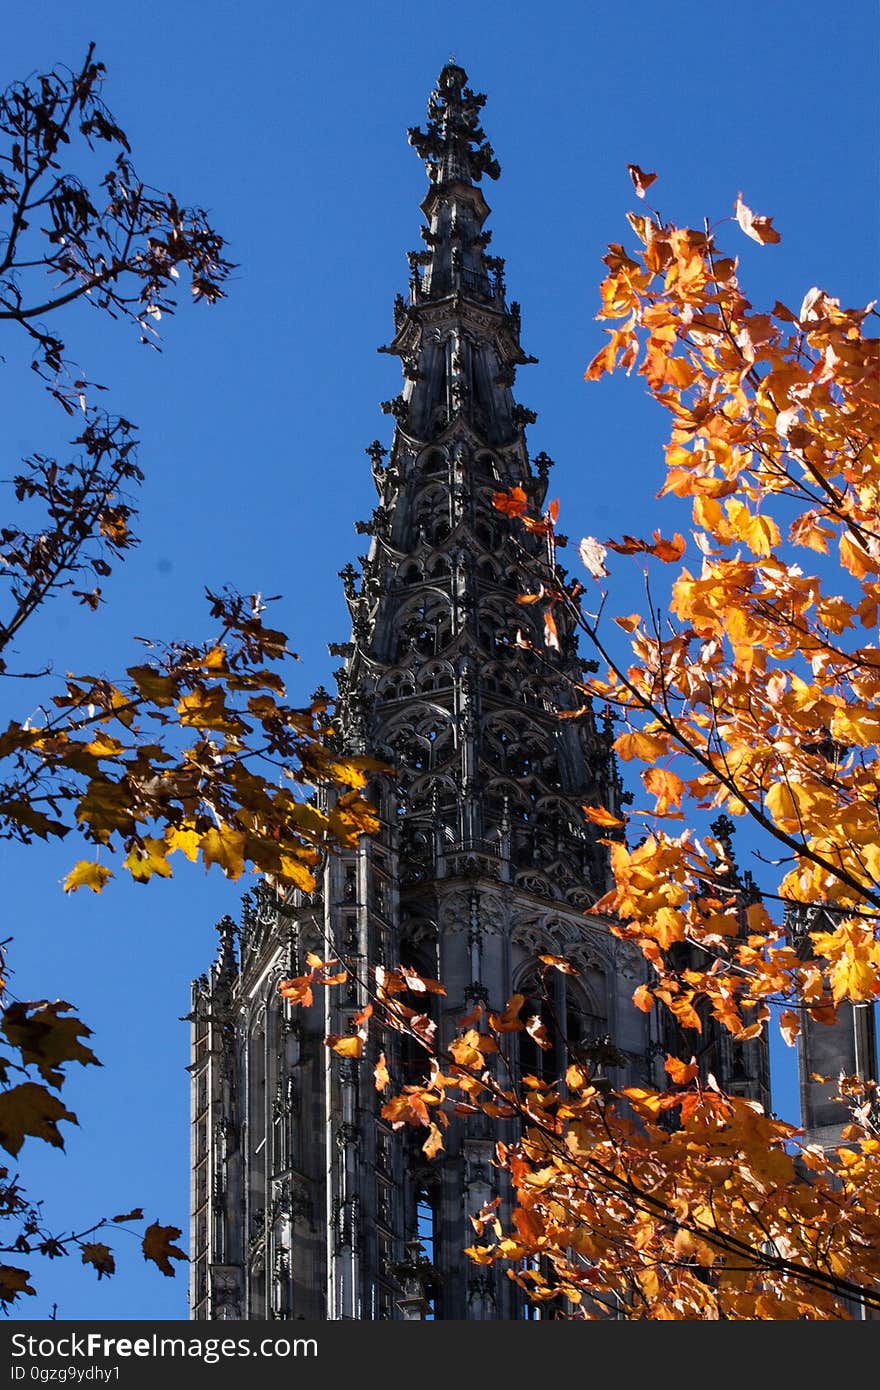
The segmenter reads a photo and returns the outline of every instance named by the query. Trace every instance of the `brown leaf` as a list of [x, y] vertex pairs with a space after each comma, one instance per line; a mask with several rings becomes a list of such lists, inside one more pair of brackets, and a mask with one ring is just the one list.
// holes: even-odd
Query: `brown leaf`
[[36, 1137], [55, 1147], [64, 1148], [64, 1142], [56, 1124], [62, 1120], [76, 1124], [76, 1116], [43, 1086], [32, 1082], [25, 1082], [0, 1093], [0, 1145], [14, 1156], [18, 1154], [26, 1136]]
[[82, 1263], [91, 1265], [95, 1268], [99, 1281], [104, 1276], [114, 1275], [116, 1267], [114, 1257], [109, 1247], [102, 1243], [86, 1243], [81, 1246]]
[[644, 171], [636, 164], [628, 164], [627, 168], [633, 183], [637, 196], [643, 199], [648, 188], [656, 181], [657, 173], [648, 173]]
[[44, 1080], [57, 1087], [61, 1087], [64, 1077], [59, 1067], [66, 1062], [75, 1061], [83, 1065], [100, 1065], [94, 1053], [80, 1042], [80, 1038], [91, 1036], [91, 1030], [76, 1017], [62, 1018], [61, 1014], [70, 1012], [73, 1006], [60, 1000], [53, 1003], [46, 1001], [19, 1001], [7, 1007], [0, 1018], [0, 1027], [11, 1045], [18, 1050], [25, 1065], [33, 1065], [38, 1068]]
[[165, 1276], [172, 1277], [176, 1274], [170, 1260], [188, 1261], [187, 1255], [172, 1243], [182, 1234], [181, 1229], [173, 1226], [164, 1227], [155, 1222], [147, 1228], [142, 1241], [144, 1260], [155, 1262]]
[[20, 1294], [35, 1295], [36, 1291], [29, 1283], [30, 1271], [0, 1264], [0, 1301], [4, 1304], [12, 1303]]

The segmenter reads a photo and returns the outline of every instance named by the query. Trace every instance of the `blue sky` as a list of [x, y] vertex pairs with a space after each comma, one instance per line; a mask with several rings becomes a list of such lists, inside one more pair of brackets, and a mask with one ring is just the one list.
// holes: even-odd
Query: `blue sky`
[[[98, 0], [75, 6], [44, 0], [5, 14], [0, 84], [82, 57], [91, 38], [108, 69], [104, 98], [129, 135], [141, 177], [209, 209], [240, 267], [220, 308], [184, 311], [168, 324], [162, 357], [139, 348], [132, 333], [83, 314], [70, 332], [83, 366], [111, 388], [109, 404], [139, 423], [146, 482], [140, 500], [142, 545], [107, 587], [108, 605], [94, 618], [60, 601], [45, 610], [21, 647], [21, 661], [49, 655], [60, 669], [117, 671], [137, 657], [132, 635], [196, 637], [205, 630], [204, 584], [284, 595], [274, 615], [302, 657], [298, 699], [331, 677], [326, 643], [349, 635], [337, 571], [365, 547], [353, 527], [375, 501], [364, 446], [391, 431], [377, 404], [400, 390], [396, 361], [375, 352], [391, 335], [391, 299], [406, 283], [405, 251], [417, 245], [424, 170], [406, 142], [406, 127], [420, 123], [437, 71], [453, 52], [488, 99], [483, 122], [503, 168], [501, 183], [488, 185], [494, 253], [506, 256], [509, 293], [523, 304], [523, 346], [541, 360], [519, 374], [517, 398], [540, 413], [529, 443], [555, 457], [562, 530], [600, 536], [675, 524], [674, 502], [658, 503], [665, 422], [637, 379], [586, 386], [582, 372], [603, 339], [594, 317], [605, 244], [626, 238], [625, 212], [634, 204], [626, 163], [660, 172], [655, 201], [668, 218], [699, 223], [731, 214], [737, 192], [783, 233], [780, 247], [756, 247], [731, 226], [725, 240], [742, 259], [742, 280], [753, 303], [794, 303], [814, 284], [853, 304], [875, 296], [878, 264], [878, 18], [873, 2], [858, 0], [833, 8], [822, 0], [743, 1], [727, 9], [687, 0], [614, 6], [592, 0], [413, 5], [397, 0], [316, 5], [155, 0], [143, 9]], [[188, 1101], [186, 1084], [188, 983], [211, 959], [215, 918], [237, 908], [241, 887], [194, 869], [146, 888], [114, 882], [100, 899], [60, 893], [75, 850], [0, 846], [5, 936], [13, 935], [17, 994], [71, 998], [91, 1025], [104, 1069], [87, 1069], [68, 1089], [82, 1122], [62, 1156], [28, 1140], [21, 1171], [61, 1221], [144, 1205], [148, 1218], [187, 1227]], [[71, 1318], [173, 1318], [186, 1316], [185, 1274], [165, 1280], [119, 1237], [120, 1275], [101, 1285], [73, 1259], [38, 1266], [39, 1292], [18, 1315]], [[42, 406], [16, 342], [0, 343], [7, 477], [23, 453], [63, 442], [65, 430]], [[613, 610], [626, 613], [640, 604], [637, 566], [615, 566]], [[0, 718], [22, 717], [34, 693], [8, 681]], [[792, 1104], [787, 1080], [778, 1106]]]

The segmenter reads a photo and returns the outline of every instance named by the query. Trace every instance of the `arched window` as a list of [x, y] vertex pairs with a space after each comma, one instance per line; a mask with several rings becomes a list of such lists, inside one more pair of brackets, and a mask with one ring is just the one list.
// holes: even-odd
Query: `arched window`
[[[518, 1033], [520, 1076], [532, 1075], [548, 1083], [562, 1077], [569, 1062], [581, 1055], [581, 1050], [603, 1038], [607, 1032], [607, 1022], [604, 1011], [604, 980], [599, 971], [591, 970], [586, 979], [573, 979], [551, 969], [542, 978], [529, 972], [517, 991], [525, 996], [519, 1019], [531, 1030]], [[534, 1019], [540, 1020], [540, 1027], [536, 1026]]]

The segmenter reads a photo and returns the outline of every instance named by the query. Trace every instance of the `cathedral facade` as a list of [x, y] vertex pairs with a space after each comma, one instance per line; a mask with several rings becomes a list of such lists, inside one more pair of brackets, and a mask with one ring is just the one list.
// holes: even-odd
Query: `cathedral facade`
[[[409, 294], [396, 300], [390, 353], [401, 359], [403, 390], [382, 407], [395, 423], [389, 452], [377, 441], [367, 450], [378, 497], [372, 518], [357, 529], [370, 537], [368, 555], [341, 573], [351, 617], [351, 640], [341, 645], [335, 722], [343, 749], [382, 758], [397, 770], [372, 790], [382, 828], [354, 850], [329, 856], [316, 892], [280, 898], [264, 884], [245, 898], [241, 923], [221, 922], [219, 957], [193, 986], [191, 1316], [198, 1319], [514, 1319], [531, 1315], [518, 1288], [494, 1270], [471, 1266], [461, 1251], [473, 1238], [468, 1216], [503, 1189], [492, 1161], [498, 1130], [484, 1115], [456, 1121], [445, 1134], [446, 1153], [429, 1163], [420, 1149], [425, 1135], [393, 1130], [382, 1118], [372, 1075], [376, 1055], [341, 1060], [324, 1045], [325, 1035], [346, 1033], [375, 965], [406, 963], [447, 988], [435, 1015], [441, 1039], [477, 1001], [499, 1009], [513, 993], [538, 996], [537, 954], [562, 954], [577, 967], [577, 977], [556, 976], [554, 1051], [543, 1057], [523, 1038], [515, 1062], [521, 1071], [564, 1067], [566, 1048], [609, 1045], [607, 1075], [615, 1085], [663, 1083], [662, 1057], [676, 1043], [631, 1002], [645, 975], [641, 954], [584, 911], [610, 887], [606, 851], [581, 813], [583, 803], [619, 810], [622, 792], [613, 757], [611, 717], [601, 711], [562, 721], [557, 713], [581, 706], [573, 690], [585, 673], [572, 628], [560, 617], [556, 645], [546, 646], [539, 605], [516, 604], [546, 573], [546, 539], [527, 535], [493, 507], [493, 494], [519, 486], [535, 509], [544, 501], [551, 462], [542, 452], [530, 460], [525, 432], [535, 416], [513, 398], [516, 369], [532, 361], [520, 344], [520, 306], [507, 300], [503, 260], [490, 254], [483, 178], [498, 178], [498, 164], [479, 124], [482, 104], [460, 67], [449, 63], [429, 101], [427, 128], [408, 132], [428, 174], [421, 249], [410, 254]], [[738, 1046], [709, 1028], [701, 1060], [725, 1088], [769, 1104], [767, 1050], [761, 1039]], [[339, 957], [353, 967], [352, 984], [327, 990], [311, 1009], [291, 1009], [278, 995], [278, 981], [303, 972], [310, 951]], [[388, 1048], [392, 1076], [418, 1075], [419, 1058], [401, 1044]]]

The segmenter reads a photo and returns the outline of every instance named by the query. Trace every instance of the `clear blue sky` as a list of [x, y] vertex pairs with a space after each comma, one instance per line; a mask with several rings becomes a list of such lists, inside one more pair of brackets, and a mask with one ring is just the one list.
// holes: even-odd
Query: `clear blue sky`
[[[603, 339], [593, 319], [606, 242], [626, 238], [625, 213], [634, 203], [626, 162], [661, 172], [655, 197], [667, 217], [694, 222], [729, 214], [738, 191], [754, 210], [773, 216], [783, 244], [762, 249], [729, 230], [752, 302], [799, 301], [813, 284], [853, 304], [875, 296], [878, 265], [878, 18], [873, 0], [743, 0], [727, 8], [690, 0], [612, 5], [591, 0], [487, 0], [467, 5], [349, 0], [321, 5], [156, 0], [139, 9], [104, 0], [74, 6], [49, 1], [6, 8], [0, 83], [61, 63], [78, 64], [91, 38], [108, 69], [105, 99], [129, 135], [142, 177], [210, 210], [240, 266], [224, 306], [184, 312], [169, 324], [162, 357], [139, 349], [132, 333], [83, 320], [79, 356], [91, 375], [111, 387], [110, 404], [139, 423], [143, 444], [142, 545], [107, 588], [109, 605], [95, 618], [58, 601], [41, 618], [20, 656], [51, 655], [60, 669], [116, 672], [136, 656], [132, 634], [197, 637], [205, 628], [202, 586], [227, 583], [284, 597], [275, 614], [302, 656], [300, 698], [331, 677], [326, 643], [349, 635], [337, 571], [366, 547], [352, 527], [375, 501], [364, 446], [391, 431], [377, 404], [399, 391], [398, 363], [375, 352], [391, 335], [391, 298], [406, 285], [405, 250], [417, 247], [424, 169], [406, 142], [405, 128], [423, 121], [427, 93], [451, 52], [489, 98], [483, 122], [502, 165], [502, 182], [488, 186], [494, 253], [506, 256], [510, 295], [523, 303], [523, 343], [541, 362], [520, 372], [518, 399], [540, 413], [529, 444], [554, 456], [564, 531], [604, 536], [676, 522], [669, 502], [657, 503], [664, 422], [637, 379], [586, 386], [581, 374]], [[107, 1064], [74, 1079], [67, 1100], [82, 1116], [63, 1156], [27, 1141], [21, 1170], [60, 1221], [143, 1205], [149, 1218], [187, 1228], [188, 1102], [186, 1077], [188, 984], [213, 955], [212, 921], [237, 907], [241, 888], [192, 868], [146, 888], [113, 882], [101, 898], [62, 895], [59, 883], [76, 850], [0, 848], [4, 936], [13, 935], [17, 994], [71, 998], [95, 1030], [94, 1047]], [[185, 1317], [185, 1273], [165, 1280], [119, 1237], [120, 1275], [99, 1285], [74, 1259], [38, 1264], [39, 1295], [19, 1308], [22, 1317], [107, 1318]], [[65, 437], [43, 408], [14, 342], [1, 343], [0, 393], [6, 427], [2, 476], [10, 476], [20, 455]], [[614, 610], [628, 613], [642, 598], [623, 563], [614, 582]], [[34, 692], [9, 681], [0, 718], [21, 717]]]

